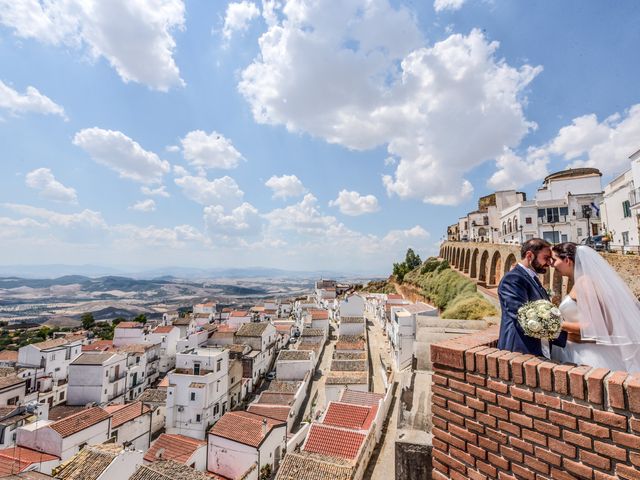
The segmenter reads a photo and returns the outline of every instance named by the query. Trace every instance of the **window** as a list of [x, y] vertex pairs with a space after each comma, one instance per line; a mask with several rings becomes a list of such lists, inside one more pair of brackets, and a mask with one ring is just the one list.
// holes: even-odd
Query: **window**
[[622, 233], [623, 246], [624, 244], [625, 246], [629, 244], [629, 232], [627, 231], [623, 232]]
[[59, 401], [63, 401], [64, 399], [64, 391], [62, 392], [60, 392], [59, 397]]
[[216, 371], [220, 371], [221, 369], [222, 359], [218, 359], [216, 363]]
[[568, 214], [568, 207], [560, 207], [559, 210], [559, 214], [562, 216], [567, 216]]
[[623, 209], [623, 214], [624, 218], [628, 218], [632, 216], [631, 211], [630, 204], [631, 203], [627, 200], [622, 203]]
[[140, 357], [138, 357], [140, 356], [136, 357], [136, 364], [139, 364], [140, 362]]
[[577, 233], [578, 237], [581, 237], [583, 235], [583, 231], [581, 227], [578, 227], [577, 229]]
[[193, 401], [197, 400], [196, 399], [196, 394], [195, 392], [191, 392], [190, 396], [190, 400]]
[[214, 406], [214, 408], [213, 412], [214, 416], [217, 416], [219, 413], [220, 408], [218, 403], [217, 402]]
[[545, 216], [545, 209], [543, 208], [539, 209], [538, 210], [538, 218], [544, 218]]
[[199, 362], [194, 362], [193, 367], [193, 374], [196, 375], [200, 375], [200, 371], [201, 365]]
[[530, 225], [531, 223], [532, 225], [532, 218], [530, 217], [526, 217], [525, 219], [525, 223]]
[[17, 396], [12, 398], [11, 398], [7, 400], [7, 405], [16, 405], [18, 403], [19, 399], [19, 397]]
[[196, 416], [196, 423], [200, 423], [201, 421], [201, 416], [202, 415], [198, 414]]
[[109, 375], [109, 371], [105, 371], [105, 377], [107, 378]]

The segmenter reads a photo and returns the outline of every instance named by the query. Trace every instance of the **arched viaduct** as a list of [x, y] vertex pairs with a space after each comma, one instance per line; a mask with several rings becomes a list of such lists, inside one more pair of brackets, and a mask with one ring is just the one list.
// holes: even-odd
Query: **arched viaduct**
[[[515, 266], [520, 258], [520, 245], [462, 242], [446, 242], [441, 245], [440, 252], [440, 257], [447, 260], [452, 267], [467, 275], [479, 285], [488, 288], [495, 288], [506, 273]], [[555, 296], [564, 296], [570, 286], [567, 279], [562, 277], [555, 269], [549, 268], [546, 274], [540, 278], [545, 289], [552, 291]]]

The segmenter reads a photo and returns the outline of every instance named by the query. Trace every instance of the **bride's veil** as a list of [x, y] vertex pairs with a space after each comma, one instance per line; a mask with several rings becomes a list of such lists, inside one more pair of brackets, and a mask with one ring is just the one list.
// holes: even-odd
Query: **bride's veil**
[[578, 246], [576, 253], [574, 279], [576, 287], [577, 303], [581, 319], [581, 335], [583, 339], [593, 340], [600, 344], [620, 346], [622, 355], [626, 361], [636, 354], [640, 345], [640, 304], [627, 285], [602, 256], [588, 246]]

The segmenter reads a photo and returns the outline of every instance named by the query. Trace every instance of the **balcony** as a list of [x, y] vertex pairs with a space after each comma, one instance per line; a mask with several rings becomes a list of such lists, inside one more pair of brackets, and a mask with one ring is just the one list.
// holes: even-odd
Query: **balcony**
[[176, 368], [173, 372], [177, 374], [192, 375], [197, 375], [202, 376], [206, 375], [210, 373], [214, 373], [213, 370], [209, 370], [201, 369], [200, 368], [199, 373], [194, 373], [194, 369], [190, 368]]
[[538, 223], [541, 224], [546, 224], [544, 225], [550, 224], [567, 223], [568, 221], [568, 215], [552, 215], [550, 216], [538, 217]]
[[113, 375], [109, 377], [109, 381], [110, 383], [114, 383], [125, 378], [127, 376], [127, 372], [126, 371], [122, 371], [116, 376], [117, 375]]
[[630, 207], [635, 207], [640, 206], [640, 187], [637, 187], [630, 191], [629, 196]]

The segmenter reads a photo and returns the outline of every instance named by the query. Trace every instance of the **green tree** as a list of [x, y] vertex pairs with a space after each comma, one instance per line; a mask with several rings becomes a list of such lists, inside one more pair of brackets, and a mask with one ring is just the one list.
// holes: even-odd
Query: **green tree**
[[38, 331], [37, 336], [43, 338], [43, 339], [47, 339], [51, 334], [52, 333], [52, 329], [47, 326], [42, 326]]
[[92, 328], [95, 324], [95, 320], [92, 313], [88, 312], [89, 313], [86, 313], [81, 316], [81, 320], [83, 328], [87, 330]]
[[410, 271], [416, 268], [421, 265], [422, 261], [421, 262], [420, 256], [415, 253], [412, 248], [408, 248], [405, 259], [405, 263], [408, 271]]
[[393, 274], [396, 278], [398, 282], [402, 283], [405, 275], [411, 270], [407, 268], [407, 266], [405, 262], [400, 262], [402, 263], [394, 263], [393, 268]]
[[143, 324], [146, 324], [147, 320], [147, 318], [145, 314], [140, 314], [134, 318], [133, 321], [135, 322], [139, 322]]

